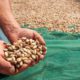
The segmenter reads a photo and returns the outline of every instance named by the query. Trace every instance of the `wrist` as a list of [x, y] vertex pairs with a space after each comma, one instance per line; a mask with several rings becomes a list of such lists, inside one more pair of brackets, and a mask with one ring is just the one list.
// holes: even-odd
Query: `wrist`
[[10, 13], [5, 13], [7, 14], [0, 15], [0, 24], [2, 27], [3, 28], [7, 28], [8, 25], [10, 28], [10, 24], [11, 25], [15, 26], [15, 24], [17, 28], [21, 28], [20, 27], [13, 15]]
[[[9, 33], [16, 32], [17, 29], [20, 29], [20, 26], [15, 19], [12, 14], [8, 13], [8, 14], [0, 16], [0, 23], [2, 30], [3, 28], [4, 33], [8, 35]], [[7, 15], [7, 16], [6, 17], [6, 15]]]

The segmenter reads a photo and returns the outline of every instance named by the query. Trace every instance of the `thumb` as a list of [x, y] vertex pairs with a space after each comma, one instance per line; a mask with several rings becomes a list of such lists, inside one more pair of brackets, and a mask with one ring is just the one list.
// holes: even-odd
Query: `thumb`
[[4, 41], [0, 40], [0, 49], [3, 49], [4, 47]]
[[13, 66], [9, 63], [11, 62], [6, 61], [3, 57], [0, 57], [0, 68], [11, 68]]
[[3, 44], [5, 42], [1, 40], [0, 39], [0, 44]]
[[17, 35], [13, 34], [9, 37], [11, 38], [8, 38], [12, 44], [13, 43], [16, 42], [18, 39]]
[[0, 69], [3, 69], [1, 70], [6, 69], [7, 71], [7, 68], [10, 72], [14, 73], [12, 72], [15, 72], [15, 70], [14, 66], [11, 65], [10, 62], [6, 61], [4, 58], [0, 57]]
[[39, 33], [35, 32], [34, 33], [34, 38], [39, 40], [41, 44], [45, 45], [45, 42], [43, 38]]

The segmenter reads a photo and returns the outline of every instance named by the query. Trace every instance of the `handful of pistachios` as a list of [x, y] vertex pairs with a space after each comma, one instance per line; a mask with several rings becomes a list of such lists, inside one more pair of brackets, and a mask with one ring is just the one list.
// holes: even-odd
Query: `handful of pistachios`
[[42, 46], [38, 40], [28, 39], [26, 37], [22, 37], [22, 38], [18, 40], [18, 41], [13, 44], [6, 44], [7, 46], [8, 47], [4, 49], [5, 56], [4, 54], [5, 59], [11, 63], [13, 66], [14, 64], [14, 67], [18, 69], [19, 68], [24, 64], [28, 65], [32, 59], [33, 60], [36, 61], [43, 53], [43, 49], [46, 48], [43, 44]]

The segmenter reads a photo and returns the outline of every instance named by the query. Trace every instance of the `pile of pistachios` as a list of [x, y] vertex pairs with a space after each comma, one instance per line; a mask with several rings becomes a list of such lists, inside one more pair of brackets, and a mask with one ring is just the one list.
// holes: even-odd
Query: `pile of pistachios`
[[31, 62], [30, 61], [34, 60], [35, 62], [43, 53], [43, 49], [46, 48], [45, 46], [41, 44], [38, 40], [28, 39], [26, 37], [22, 37], [22, 38], [18, 40], [18, 41], [13, 44], [6, 44], [7, 46], [8, 47], [4, 49], [4, 54], [5, 52], [4, 58], [8, 61], [13, 65], [14, 65], [14, 67], [18, 69], [19, 68], [24, 64], [28, 64], [27, 65]]

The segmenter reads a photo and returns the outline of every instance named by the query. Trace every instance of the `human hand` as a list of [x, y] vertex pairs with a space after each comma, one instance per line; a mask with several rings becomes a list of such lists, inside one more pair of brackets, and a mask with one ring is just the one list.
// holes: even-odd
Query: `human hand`
[[4, 53], [3, 48], [4, 50], [5, 46], [4, 42], [0, 40], [0, 73], [4, 74], [9, 75], [15, 74], [15, 70], [14, 66], [11, 65], [10, 62], [6, 61], [4, 58]]
[[[9, 40], [13, 43], [17, 41], [19, 39], [23, 37], [26, 37], [30, 39], [30, 38], [35, 40], [35, 39], [39, 40], [39, 42], [43, 45], [45, 45], [45, 41], [44, 40], [40, 34], [33, 30], [21, 28], [17, 28], [19, 29], [14, 30], [14, 32], [9, 33], [10, 35]], [[27, 68], [33, 65], [34, 64], [38, 63], [40, 60], [44, 58], [46, 51], [46, 49], [44, 49], [43, 54], [39, 57], [38, 61], [34, 62], [33, 60], [32, 62], [29, 66], [23, 65], [20, 69], [19, 71], [22, 71]]]

